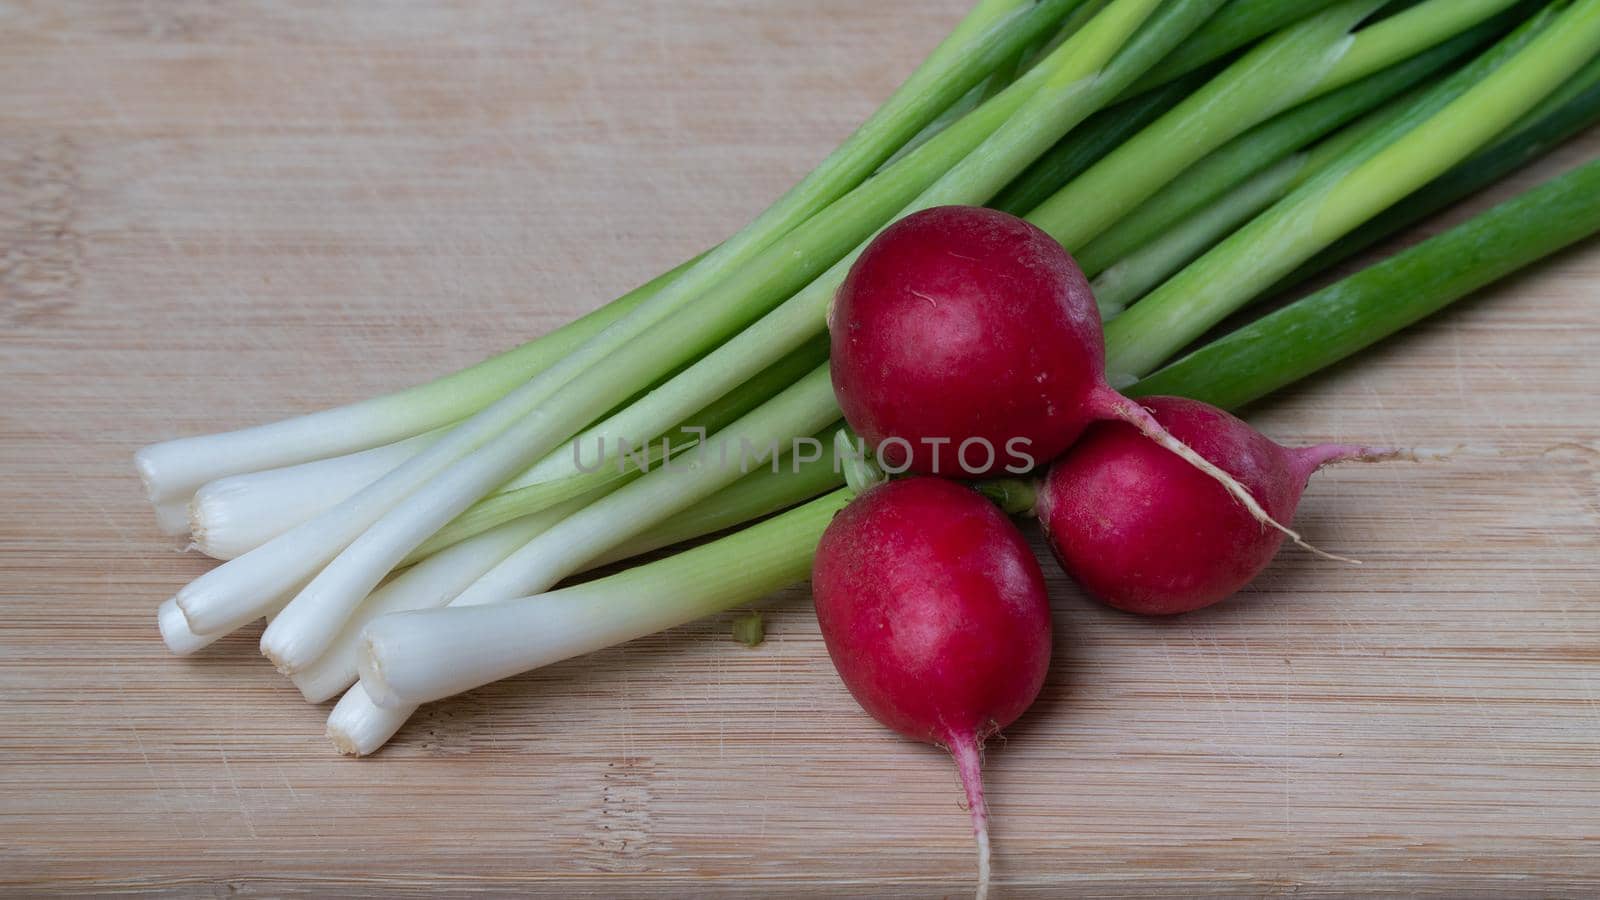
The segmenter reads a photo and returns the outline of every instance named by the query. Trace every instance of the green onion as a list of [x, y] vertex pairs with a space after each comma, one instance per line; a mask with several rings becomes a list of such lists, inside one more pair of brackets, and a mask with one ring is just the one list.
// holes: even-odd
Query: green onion
[[1351, 29], [1384, 4], [1383, 0], [1347, 0], [1264, 41], [1202, 88], [1033, 210], [1027, 217], [1073, 252], [1082, 248], [1197, 161], [1254, 126], [1291, 107], [1368, 76], [1452, 37], [1512, 5], [1516, 0], [1431, 0], [1352, 34]]
[[[1600, 0], [1578, 0], [1559, 15], [1544, 15], [1528, 23], [1467, 69], [1437, 87], [1414, 112], [1356, 145], [1342, 162], [1308, 182], [1107, 325], [1108, 369], [1123, 384], [1149, 371], [1332, 242], [1466, 158], [1527, 112], [1591, 60], [1600, 46]], [[1482, 68], [1493, 69], [1474, 83]], [[1443, 102], [1435, 112], [1431, 101]]]
[[[1553, 94], [1499, 143], [1473, 157], [1339, 241], [1266, 292], [1273, 294], [1462, 198], [1534, 158], [1600, 118], [1600, 62], [1595, 61]], [[1324, 143], [1313, 152], [1288, 159], [1278, 168], [1259, 174], [1210, 207], [1180, 223], [1104, 272], [1093, 284], [1104, 317], [1108, 319], [1319, 171], [1373, 130], [1394, 120], [1393, 110], [1384, 110]]]
[[1525, 119], [1507, 137], [1400, 202], [1324, 250], [1273, 288], [1272, 294], [1288, 288], [1346, 260], [1378, 242], [1449, 207], [1541, 157], [1600, 120], [1600, 58], [1596, 59]]
[[385, 614], [440, 606], [521, 546], [607, 492], [603, 490], [592, 496], [581, 497], [530, 516], [502, 525], [446, 549], [394, 575], [370, 594], [334, 635], [327, 650], [314, 663], [290, 675], [292, 681], [310, 703], [321, 703], [348, 689], [356, 680], [361, 631], [367, 623]]
[[1271, 168], [1252, 177], [1209, 206], [1172, 226], [1154, 240], [1105, 270], [1091, 284], [1103, 321], [1111, 321], [1128, 306], [1243, 224], [1280, 199], [1295, 184], [1305, 167], [1304, 157], [1285, 158]]
[[[365, 599], [337, 633], [328, 650], [311, 665], [289, 676], [309, 702], [319, 703], [337, 696], [356, 682], [359, 637], [366, 624], [384, 613], [441, 607], [528, 542], [616, 488], [612, 486], [552, 508], [506, 523], [453, 545], [394, 575]], [[762, 518], [841, 486], [842, 480], [827, 458], [785, 466], [776, 472], [762, 468], [659, 526], [650, 529], [584, 565], [586, 571]], [[215, 640], [215, 636], [197, 639], [187, 632], [181, 616], [175, 609], [160, 618], [169, 648], [183, 656]]]
[[[743, 524], [788, 508], [844, 485], [846, 480], [830, 453], [821, 458], [812, 460], [787, 459], [777, 471], [761, 468], [644, 532], [626, 540], [591, 561], [596, 568]], [[840, 427], [836, 422], [810, 437], [825, 447]]]
[[1243, 327], [1199, 349], [1132, 386], [1131, 396], [1179, 394], [1228, 408], [1241, 406], [1339, 361], [1441, 309], [1480, 288], [1576, 242], [1600, 232], [1600, 162], [1592, 162], [1533, 189], [1450, 230]]
[[1332, 5], [1337, 0], [1232, 0], [1187, 41], [1150, 70], [1130, 88], [1129, 93], [1141, 93], [1167, 83], [1186, 73], [1196, 70], [1262, 37], [1273, 33], [1313, 15]]
[[1025, 214], [1137, 132], [1153, 122], [1204, 83], [1210, 73], [1202, 71], [1187, 76], [1095, 114], [1037, 160], [992, 199], [988, 206], [1020, 216]]
[[[458, 595], [453, 605], [476, 605], [544, 591], [620, 543], [663, 522], [688, 505], [736, 482], [753, 468], [767, 463], [776, 469], [788, 453], [783, 444], [796, 437], [811, 434], [840, 417], [826, 363], [773, 399], [704, 441], [683, 460], [640, 477], [572, 515], [521, 548]], [[815, 459], [823, 457], [824, 447], [816, 446]]]
[[[820, 270], [881, 223], [849, 214], [820, 236], [823, 245], [813, 254], [794, 254], [784, 243], [796, 234], [795, 225], [823, 207], [849, 210], [851, 202], [830, 202], [869, 174], [906, 140], [1008, 56], [1063, 16], [1076, 1], [984, 0], [877, 113], [809, 177], [743, 231], [715, 249], [628, 314], [546, 370], [450, 431], [443, 439], [331, 510], [198, 578], [179, 592], [176, 602], [196, 631], [204, 634], [266, 607], [310, 577], [310, 582], [264, 635], [264, 652], [290, 670], [309, 662], [318, 650], [319, 639], [302, 639], [302, 624], [342, 617], [390, 569], [447, 520], [590, 423], [594, 409], [611, 406], [693, 356], [751, 314], [749, 299], [738, 291], [713, 303], [710, 295], [743, 276], [764, 274], [760, 261], [776, 252], [787, 272]], [[979, 117], [971, 114], [898, 164], [842, 198], [876, 198], [918, 188], [941, 172], [952, 147], [975, 138], [962, 124]], [[676, 328], [690, 331], [687, 337], [664, 341], [661, 335]], [[694, 314], [673, 314], [694, 300]], [[1021, 81], [996, 99], [1018, 92]], [[632, 347], [653, 340], [646, 351]], [[997, 28], [1007, 18], [1018, 24]]]
[[408, 439], [362, 451], [278, 468], [227, 476], [201, 485], [187, 506], [188, 530], [195, 548], [213, 558], [226, 561], [251, 550], [341, 502], [411, 458], [442, 437], [445, 429], [437, 429]]
[[[631, 479], [641, 473], [640, 464], [654, 468], [665, 462], [664, 443], [656, 441], [642, 459], [625, 458], [621, 448], [606, 452], [607, 431], [597, 426], [574, 440], [489, 497], [483, 499], [434, 534], [408, 557], [408, 561], [419, 560], [449, 545], [511, 519], [530, 514], [619, 479]], [[695, 445], [694, 434], [702, 436], [724, 428], [771, 399], [827, 360], [827, 341], [815, 339], [782, 358], [733, 391], [718, 398], [688, 420], [664, 431], [662, 438], [680, 437], [670, 445], [674, 454], [686, 452]]]
[[[1366, 116], [1309, 149], [1283, 159], [1275, 165], [1246, 179], [1212, 204], [1171, 225], [1157, 237], [1099, 274], [1092, 286], [1104, 322], [1112, 320], [1131, 304], [1299, 186], [1347, 158], [1353, 147], [1414, 114], [1423, 104], [1438, 104], [1424, 93], [1406, 95]], [[1164, 200], [1159, 195], [1140, 210]], [[1209, 180], [1210, 172], [1200, 175], [1200, 183]]]
[[[403, 658], [423, 669], [436, 662], [445, 670], [420, 672], [424, 679], [441, 678], [427, 693], [443, 696], [520, 671], [630, 640], [758, 599], [807, 577], [821, 533], [853, 494], [845, 488], [713, 542], [655, 562], [543, 596], [534, 601], [451, 609], [446, 631], [411, 625], [431, 613], [414, 612], [373, 622], [367, 632], [401, 618], [401, 642], [433, 633], [431, 655], [414, 655], [411, 648], [393, 647], [381, 628], [376, 639], [385, 642], [382, 659]], [[393, 707], [379, 706], [359, 683], [342, 698], [328, 720], [328, 734], [341, 753], [363, 755], [373, 752], [392, 736], [416, 708], [401, 701]], [[362, 656], [362, 676], [366, 679], [376, 657], [369, 646]], [[399, 700], [386, 689], [394, 686], [378, 678], [381, 698], [392, 704]], [[401, 688], [411, 689], [409, 673], [396, 670]], [[480, 631], [483, 618], [497, 620], [491, 631]], [[484, 638], [514, 637], [489, 647]], [[519, 617], [517, 623], [499, 621], [504, 616]]]
[[1194, 165], [1075, 254], [1078, 263], [1091, 278], [1155, 239], [1192, 214], [1200, 210], [1249, 178], [1401, 93], [1504, 30], [1503, 15], [1490, 20], [1398, 64], [1294, 108], [1236, 138]]

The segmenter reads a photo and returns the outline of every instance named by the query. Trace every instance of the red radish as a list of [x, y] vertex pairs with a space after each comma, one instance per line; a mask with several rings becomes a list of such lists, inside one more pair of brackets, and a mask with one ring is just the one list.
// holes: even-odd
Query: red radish
[[1040, 693], [1051, 655], [1050, 609], [1041, 568], [1017, 527], [990, 502], [962, 484], [931, 478], [911, 478], [868, 488], [832, 521], [820, 540], [813, 571], [813, 591], [821, 631], [836, 669], [855, 699], [877, 720], [908, 738], [944, 746], [953, 756], [968, 798], [979, 851], [979, 897], [986, 893], [989, 877], [987, 813], [981, 779], [981, 751], [984, 740], [1017, 719]]
[[872, 446], [887, 469], [959, 477], [988, 475], [1008, 467], [1015, 474], [1063, 453], [1093, 421], [1125, 421], [1225, 486], [1258, 520], [1282, 529], [1240, 484], [1167, 433], [1142, 407], [1110, 388], [1104, 377], [1104, 335], [1090, 286], [1070, 254], [1044, 231], [1017, 217], [985, 208], [949, 206], [927, 209], [902, 218], [875, 238], [853, 265], [830, 310], [832, 382], [847, 421]]
[[[1052, 466], [1037, 498], [1036, 512], [1063, 568], [1091, 594], [1117, 609], [1149, 615], [1173, 615], [1209, 606], [1233, 595], [1257, 576], [1277, 552], [1285, 536], [1260, 526], [1220, 485], [1122, 422], [1094, 424], [1082, 439]], [[1310, 475], [1329, 462], [1384, 457], [1386, 452], [1342, 444], [1286, 449], [1234, 416], [1197, 400], [1152, 396], [1141, 401], [1168, 432], [1243, 483], [1277, 521], [1290, 523]]]

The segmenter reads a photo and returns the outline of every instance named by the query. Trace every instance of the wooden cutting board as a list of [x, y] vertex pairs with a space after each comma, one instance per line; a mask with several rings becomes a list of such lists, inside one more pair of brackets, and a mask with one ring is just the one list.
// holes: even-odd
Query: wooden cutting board
[[[144, 442], [270, 420], [414, 383], [545, 331], [719, 240], [801, 175], [875, 106], [960, 16], [960, 0], [370, 4], [14, 0], [0, 4], [0, 870], [3, 890], [389, 894], [423, 888], [570, 895], [966, 895], [973, 851], [951, 768], [938, 752], [891, 737], [856, 710], [828, 665], [802, 588], [776, 597], [766, 644], [750, 650], [731, 641], [722, 617], [428, 706], [382, 754], [361, 762], [336, 757], [321, 735], [326, 709], [308, 706], [256, 655], [254, 630], [189, 661], [166, 656], [153, 628], [156, 604], [210, 564], [156, 533], [129, 461]], [[1139, 621], [1093, 606], [1053, 571], [1058, 655], [1042, 701], [989, 752], [998, 874], [1009, 896], [1282, 893], [1588, 894], [1600, 888], [1600, 502], [1595, 471], [1600, 438], [1600, 245], [1574, 250], [1254, 409], [1253, 421], [1282, 440], [1464, 447], [1452, 462], [1343, 468], [1318, 478], [1299, 520], [1314, 542], [1366, 560], [1358, 569], [1289, 550], [1245, 598], [1177, 621]], [[1590, 137], [1493, 192], [1500, 197], [1600, 152]]]

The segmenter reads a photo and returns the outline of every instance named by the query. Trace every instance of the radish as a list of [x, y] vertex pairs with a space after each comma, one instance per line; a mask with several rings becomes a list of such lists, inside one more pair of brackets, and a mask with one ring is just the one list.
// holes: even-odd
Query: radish
[[927, 209], [903, 218], [876, 237], [856, 261], [836, 295], [830, 313], [832, 382], [847, 422], [873, 447], [885, 469], [961, 477], [987, 476], [1004, 469], [1017, 475], [1066, 451], [1091, 423], [1106, 420], [1124, 421], [1220, 483], [1258, 520], [1300, 540], [1270, 516], [1238, 482], [1168, 433], [1147, 411], [1109, 386], [1104, 377], [1105, 345], [1098, 312], [1089, 284], [1069, 253], [1043, 230], [1007, 213], [975, 207], [950, 206]]
[[878, 721], [909, 738], [942, 746], [952, 754], [968, 799], [979, 853], [979, 898], [986, 894], [990, 869], [986, 806], [981, 779], [981, 751], [984, 740], [1017, 719], [1036, 698], [1044, 681], [1051, 655], [1051, 621], [1044, 579], [1038, 563], [1017, 527], [996, 507], [966, 485], [934, 478], [911, 478], [870, 487], [835, 517], [821, 537], [813, 567], [813, 592], [821, 631], [836, 669], [853, 696]]
[[[1091, 594], [1114, 608], [1147, 615], [1171, 615], [1208, 607], [1238, 592], [1264, 569], [1279, 549], [1285, 536], [1262, 527], [1215, 482], [1120, 421], [1094, 424], [1083, 438], [1051, 467], [1038, 494], [1035, 511], [1063, 568]], [[1324, 465], [1345, 460], [1386, 458], [1393, 453], [1344, 444], [1287, 449], [1230, 414], [1200, 401], [1152, 396], [1141, 401], [1168, 432], [1243, 483], [1277, 521], [1290, 523], [1309, 477]]]

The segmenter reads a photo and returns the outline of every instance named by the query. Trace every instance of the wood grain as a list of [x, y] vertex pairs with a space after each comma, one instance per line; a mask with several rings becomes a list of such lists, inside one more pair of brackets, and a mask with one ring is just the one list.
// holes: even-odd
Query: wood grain
[[[0, 493], [0, 890], [387, 894], [432, 890], [602, 896], [791, 894], [962, 895], [971, 887], [972, 849], [951, 766], [935, 751], [894, 739], [863, 716], [835, 681], [800, 588], [778, 597], [766, 644], [749, 650], [728, 639], [726, 619], [697, 624], [427, 707], [382, 755], [360, 762], [335, 757], [320, 734], [326, 710], [304, 705], [240, 634], [193, 661], [167, 657], [153, 629], [155, 604], [209, 564], [156, 534], [129, 463], [134, 448], [157, 439], [260, 422], [412, 383], [544, 331], [718, 240], [804, 172], [876, 104], [960, 15], [957, 0], [372, 4], [0, 1]], [[998, 873], [1008, 896], [1291, 893], [1590, 894], [1600, 889], [1600, 505], [1595, 464], [1600, 443], [1600, 247], [1569, 253], [1253, 410], [1254, 421], [1279, 439], [1467, 447], [1450, 463], [1341, 468], [1315, 483], [1300, 522], [1313, 541], [1367, 561], [1351, 569], [1291, 551], [1239, 602], [1173, 622], [1141, 622], [1095, 607], [1056, 577], [1058, 659], [1043, 700], [989, 755]], [[1499, 197], [1600, 151], [1591, 136], [1492, 193]]]

